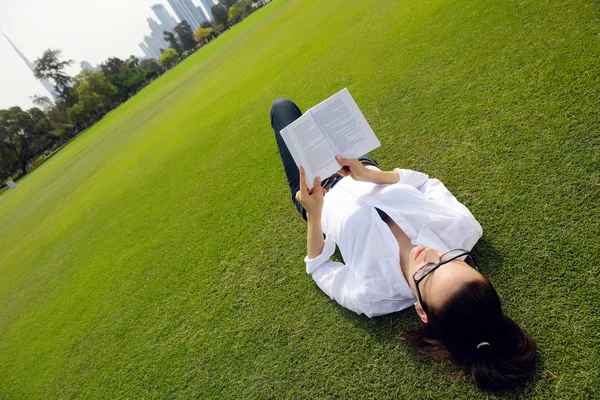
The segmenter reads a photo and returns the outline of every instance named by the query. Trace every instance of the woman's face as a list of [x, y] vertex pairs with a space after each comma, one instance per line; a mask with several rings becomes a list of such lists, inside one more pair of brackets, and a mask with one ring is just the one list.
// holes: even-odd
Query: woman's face
[[[419, 284], [419, 288], [423, 302], [429, 307], [438, 307], [442, 305], [451, 294], [465, 283], [476, 280], [484, 280], [483, 276], [475, 269], [460, 259], [456, 259], [448, 263], [444, 264], [425, 277]], [[409, 254], [409, 283], [416, 297], [417, 293], [413, 277], [414, 273], [420, 268], [426, 264], [431, 263], [435, 264], [439, 262], [440, 258], [445, 252], [429, 248], [420, 245], [413, 248]], [[417, 305], [417, 310], [420, 314], [419, 310]]]

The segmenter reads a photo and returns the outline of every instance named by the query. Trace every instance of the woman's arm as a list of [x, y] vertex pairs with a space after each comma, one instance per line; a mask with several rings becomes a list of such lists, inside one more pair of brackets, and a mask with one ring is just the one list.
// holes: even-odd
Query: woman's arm
[[325, 189], [320, 187], [320, 176], [315, 179], [313, 191], [309, 191], [305, 180], [305, 170], [300, 166], [300, 189], [296, 194], [296, 198], [306, 209], [308, 227], [307, 234], [307, 254], [305, 258], [307, 273], [311, 274], [320, 289], [343, 306], [359, 314], [363, 313], [370, 317], [373, 316], [371, 305], [365, 292], [365, 286], [362, 281], [353, 271], [351, 267], [330, 259], [335, 249], [335, 243], [329, 236], [326, 242], [323, 237], [321, 218]]
[[296, 194], [296, 199], [302, 204], [306, 211], [308, 225], [307, 238], [307, 254], [310, 259], [316, 258], [323, 251], [324, 242], [321, 221], [321, 216], [324, 198], [325, 189], [320, 186], [320, 177], [316, 177], [313, 190], [309, 191], [308, 187], [305, 180], [305, 172], [302, 166], [300, 166], [300, 189]]
[[399, 182], [399, 174], [395, 171], [384, 171], [367, 168], [357, 159], [346, 159], [336, 156], [336, 159], [344, 168], [337, 172], [343, 176], [350, 176], [357, 181], [370, 182], [377, 184], [391, 184]]
[[307, 273], [310, 274], [320, 289], [339, 304], [348, 309], [359, 314], [364, 314], [370, 317], [374, 316], [371, 303], [368, 298], [363, 280], [354, 272], [352, 266], [339, 262], [330, 259], [333, 254], [336, 246], [334, 241], [329, 235], [325, 240], [322, 253], [313, 258], [305, 257], [306, 269]]
[[314, 259], [323, 252], [324, 241], [321, 223], [321, 213], [307, 213], [308, 228], [307, 235], [307, 255], [309, 259]]
[[399, 182], [399, 176], [397, 172], [393, 170], [391, 171], [385, 171], [370, 169], [365, 167], [369, 172], [369, 178], [370, 176], [369, 182], [377, 184], [393, 184]]

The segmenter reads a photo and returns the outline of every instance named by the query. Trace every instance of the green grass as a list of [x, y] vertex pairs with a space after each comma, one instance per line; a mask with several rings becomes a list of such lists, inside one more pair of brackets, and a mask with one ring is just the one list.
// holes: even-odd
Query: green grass
[[403, 329], [419, 326], [413, 309], [376, 319], [359, 317], [330, 301], [304, 272], [305, 225], [292, 206], [268, 118], [270, 105], [275, 97], [290, 97], [305, 109], [347, 86], [383, 144], [373, 155], [384, 168], [402, 167], [419, 170], [442, 180], [479, 220], [485, 232], [474, 253], [501, 295], [506, 313], [533, 335], [541, 350], [539, 368], [528, 386], [510, 397], [555, 398], [600, 398], [600, 258], [598, 254], [600, 183], [600, 12], [597, 0], [532, 1], [275, 0], [173, 69], [64, 148], [60, 153], [18, 182], [18, 188], [0, 195], [0, 399], [58, 398], [472, 398], [481, 395], [473, 385], [445, 363], [423, 359], [400, 338]]

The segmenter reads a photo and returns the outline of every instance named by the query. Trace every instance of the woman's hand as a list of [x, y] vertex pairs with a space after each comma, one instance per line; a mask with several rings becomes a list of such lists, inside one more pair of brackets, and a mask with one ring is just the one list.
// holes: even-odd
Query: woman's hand
[[351, 176], [355, 181], [369, 182], [377, 184], [393, 184], [399, 182], [399, 175], [394, 171], [382, 171], [378, 169], [371, 169], [367, 168], [357, 159], [346, 159], [336, 156], [336, 161], [344, 167], [336, 173], [342, 176]]
[[354, 180], [366, 182], [372, 182], [372, 173], [373, 171], [365, 167], [362, 162], [357, 159], [346, 159], [336, 155], [336, 161], [344, 167], [337, 172], [340, 176], [351, 176]]
[[309, 190], [306, 181], [304, 168], [300, 165], [300, 189], [296, 194], [295, 199], [301, 203], [306, 210], [308, 216], [319, 216], [320, 218], [324, 200], [324, 194], [326, 193], [326, 189], [322, 188], [320, 177], [316, 177], [312, 191]]

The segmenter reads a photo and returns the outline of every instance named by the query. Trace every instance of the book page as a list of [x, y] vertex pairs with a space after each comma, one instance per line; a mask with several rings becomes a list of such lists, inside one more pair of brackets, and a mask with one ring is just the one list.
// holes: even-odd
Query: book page
[[311, 189], [314, 185], [314, 180], [318, 175], [323, 180], [340, 169], [341, 167], [335, 160], [335, 154], [330, 145], [323, 135], [310, 113], [306, 113], [281, 131], [281, 135], [285, 142], [294, 160], [298, 166], [303, 165], [306, 175], [307, 186]]
[[367, 153], [380, 146], [380, 143], [347, 89], [344, 89], [309, 110], [309, 112], [314, 118], [336, 154], [346, 158], [357, 158]]

